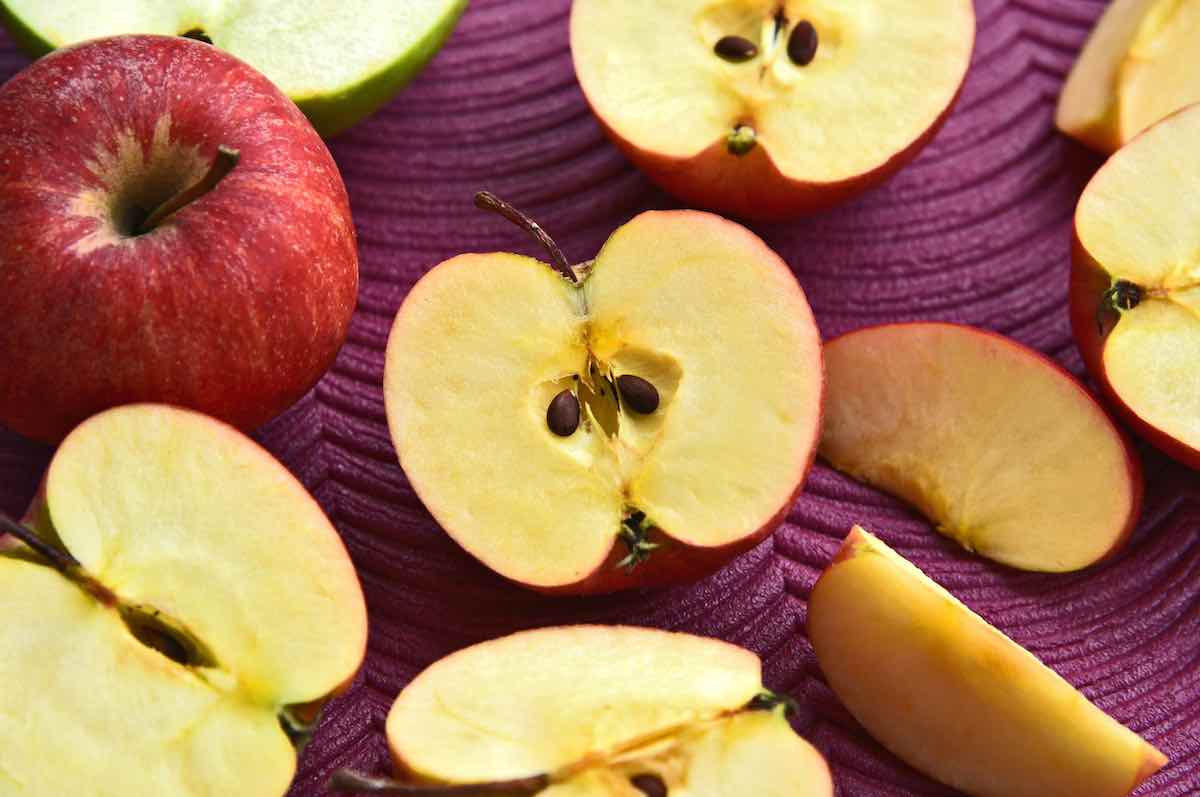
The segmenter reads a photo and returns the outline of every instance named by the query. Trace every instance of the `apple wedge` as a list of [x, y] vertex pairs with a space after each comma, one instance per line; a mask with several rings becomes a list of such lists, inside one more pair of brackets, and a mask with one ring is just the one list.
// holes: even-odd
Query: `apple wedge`
[[[398, 313], [385, 352], [384, 393], [390, 431], [408, 480], [444, 530], [485, 565], [520, 584], [551, 592], [596, 592], [696, 579], [760, 541], [779, 524], [801, 486], [814, 454], [821, 406], [822, 376], [819, 336], [803, 293], [787, 266], [751, 231], [708, 213], [645, 212], [615, 231], [588, 268], [571, 269], [540, 227], [521, 221], [549, 244], [554, 267], [514, 254], [461, 255], [432, 268], [410, 291]], [[520, 221], [514, 209], [483, 193], [479, 201]]]
[[157, 405], [130, 405], [95, 416], [73, 432], [56, 452], [26, 524], [2, 523], [21, 543], [0, 553], [0, 683], [7, 685], [0, 720], [0, 793], [145, 797], [235, 794], [251, 797], [280, 797], [288, 790], [296, 763], [294, 744], [302, 744], [315, 724], [322, 703], [351, 681], [365, 653], [366, 612], [358, 581], [342, 542], [315, 502], [280, 464], [233, 428], [196, 413]]
[[1199, 104], [1171, 116], [1145, 132], [1109, 159], [1085, 188], [1075, 213], [1075, 242], [1070, 292], [1072, 325], [1077, 343], [1088, 369], [1115, 406], [1138, 434], [1172, 457], [1192, 467], [1200, 468], [1200, 301], [1200, 198], [1200, 166], [1194, 156], [1200, 137], [1200, 108]]
[[[787, 700], [763, 690], [759, 659], [750, 652], [714, 639], [631, 627], [573, 626], [523, 632], [466, 648], [431, 665], [401, 692], [388, 715], [386, 730], [391, 753], [412, 794], [456, 794], [470, 783], [481, 794], [536, 794], [543, 797], [664, 797], [669, 794], [691, 797], [833, 797], [833, 785], [824, 757], [792, 730], [785, 717]], [[370, 779], [342, 772], [334, 780], [336, 786], [357, 792], [384, 791], [395, 783], [387, 779]]]
[[1068, 76], [1057, 106], [1055, 121], [1060, 130], [1096, 150], [1107, 153], [1114, 152], [1144, 129], [1187, 105], [1200, 101], [1200, 49], [1195, 45], [1200, 38], [1200, 3], [1195, 0], [1115, 0], [1105, 11]]
[[806, 627], [821, 668], [834, 692], [871, 735], [914, 768], [974, 797], [1124, 797], [1168, 761], [1158, 750], [1104, 713], [1039, 660], [994, 628], [879, 540], [856, 525], [811, 592]]
[[751, 219], [783, 219], [830, 207], [886, 179], [914, 157], [939, 129], [960, 90], [971, 58], [976, 28], [971, 0], [763, 0], [661, 0], [632, 7], [622, 0], [575, 0], [570, 23], [571, 49], [580, 84], [599, 120], [615, 143], [648, 177], [686, 203]]
[[838, 470], [902, 498], [925, 514], [938, 530], [971, 551], [1004, 564], [1026, 570], [1062, 572], [1087, 567], [1119, 549], [1131, 533], [1138, 516], [1142, 493], [1140, 461], [1105, 412], [1072, 377], [1043, 355], [999, 335], [964, 326], [940, 323], [910, 323], [871, 327], [844, 335], [826, 343], [827, 399], [820, 454]]

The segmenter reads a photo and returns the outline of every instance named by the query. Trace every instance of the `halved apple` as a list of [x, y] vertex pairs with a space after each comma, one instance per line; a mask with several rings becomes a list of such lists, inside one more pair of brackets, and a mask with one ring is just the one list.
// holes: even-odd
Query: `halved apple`
[[297, 761], [292, 742], [302, 742], [314, 724], [323, 701], [350, 683], [364, 655], [367, 625], [364, 603], [355, 572], [337, 534], [312, 498], [279, 463], [242, 434], [205, 416], [164, 406], [128, 405], [91, 418], [73, 432], [56, 453], [25, 527], [5, 521], [5, 526], [26, 541], [0, 554], [0, 683], [5, 684], [4, 710], [0, 712], [0, 793], [144, 797], [227, 794], [278, 797], [287, 791]]
[[879, 540], [856, 525], [811, 592], [806, 626], [821, 668], [834, 692], [871, 735], [910, 765], [951, 786], [978, 797], [1123, 797], [1168, 762], [1158, 750], [1094, 706], [1067, 682], [989, 624]]
[[997, 334], [949, 323], [908, 323], [864, 328], [826, 343], [828, 393], [820, 454], [839, 470], [900, 497], [923, 512], [941, 532], [970, 550], [1004, 564], [1027, 570], [1061, 572], [1083, 568], [1118, 550], [1134, 529], [1142, 498], [1141, 462], [1103, 410], [1072, 377], [1043, 355]]
[[1115, 0], [1106, 10], [1083, 49], [1064, 86], [1056, 112], [1056, 124], [1059, 129], [1097, 151], [1112, 153], [1147, 127], [1191, 103], [1200, 102], [1200, 49], [1195, 45], [1200, 38], [1200, 0]]
[[415, 285], [400, 308], [387, 345], [384, 390], [389, 426], [402, 465], [415, 490], [447, 533], [486, 565], [512, 580], [546, 591], [594, 592], [698, 578], [761, 540], [782, 521], [812, 461], [818, 432], [822, 385], [819, 337], [803, 292], [783, 261], [747, 229], [705, 212], [646, 212], [615, 231], [589, 268], [555, 270], [531, 258], [509, 254], [461, 255], [436, 266]]
[[[691, 797], [833, 797], [832, 779], [823, 757], [791, 729], [785, 717], [785, 700], [763, 689], [759, 659], [750, 652], [718, 640], [633, 627], [573, 626], [523, 632], [466, 648], [431, 665], [401, 692], [387, 717], [387, 740], [397, 767], [410, 783], [441, 784], [448, 795], [456, 784], [478, 784], [478, 793], [537, 794], [546, 797], [635, 797], [675, 795]], [[335, 781], [346, 786], [367, 784], [343, 774]]]
[[1195, 157], [1200, 138], [1200, 104], [1166, 118], [1116, 153], [1095, 175], [1082, 194], [1075, 215], [1075, 242], [1070, 293], [1072, 326], [1080, 352], [1089, 370], [1118, 410], [1142, 437], [1183, 463], [1200, 469], [1200, 193], [1200, 165]]
[[599, 120], [622, 151], [655, 182], [688, 203], [748, 218], [779, 219], [826, 208], [886, 179], [916, 155], [944, 121], [965, 77], [974, 43], [975, 21], [971, 0], [876, 0], [848, 3], [835, 0], [664, 0], [632, 7], [621, 0], [575, 0], [571, 20], [571, 46], [578, 79]]

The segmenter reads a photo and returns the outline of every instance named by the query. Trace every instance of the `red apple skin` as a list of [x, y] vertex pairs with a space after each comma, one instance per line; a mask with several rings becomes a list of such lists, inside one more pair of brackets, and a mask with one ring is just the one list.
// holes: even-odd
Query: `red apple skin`
[[[28, 437], [55, 442], [83, 419], [110, 406], [144, 400], [195, 408], [246, 430], [260, 425], [303, 395], [328, 368], [346, 336], [358, 292], [355, 234], [344, 184], [327, 149], [298, 109], [259, 72], [227, 53], [182, 37], [135, 35], [91, 41], [47, 55], [0, 87], [0, 338], [0, 423]], [[142, 200], [154, 205], [196, 180], [197, 163], [211, 164], [219, 144], [240, 150], [240, 162], [212, 191], [187, 205], [150, 232], [133, 238], [117, 236], [111, 218], [79, 210], [86, 195], [94, 208], [106, 205], [111, 194], [126, 202], [152, 150], [156, 131], [170, 143], [158, 173], [163, 185]]]
[[1106, 336], [1102, 336], [1097, 323], [1097, 314], [1101, 306], [1103, 295], [1112, 285], [1111, 275], [1088, 253], [1076, 232], [1074, 238], [1069, 293], [1071, 323], [1077, 347], [1088, 370], [1099, 386], [1109, 403], [1136, 434], [1170, 457], [1194, 469], [1200, 469], [1200, 451], [1178, 440], [1142, 419], [1123, 401], [1106, 376], [1103, 360], [1103, 354]]

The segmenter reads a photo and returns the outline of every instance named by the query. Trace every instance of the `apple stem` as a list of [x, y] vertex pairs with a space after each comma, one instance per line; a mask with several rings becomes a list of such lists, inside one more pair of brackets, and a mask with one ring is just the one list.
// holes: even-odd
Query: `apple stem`
[[511, 780], [465, 784], [448, 784], [444, 785], [407, 783], [384, 777], [370, 777], [343, 768], [334, 773], [328, 785], [329, 790], [341, 792], [404, 795], [408, 797], [484, 797], [488, 795], [534, 795], [548, 788], [551, 779], [546, 774]]
[[48, 543], [28, 527], [13, 520], [5, 514], [0, 513], [0, 532], [7, 533], [19, 540], [41, 557], [52, 567], [80, 586], [102, 603], [109, 606], [117, 605], [118, 599], [114, 593], [85, 572], [80, 562], [68, 552]]
[[151, 231], [172, 214], [210, 191], [236, 166], [240, 158], [240, 151], [220, 144], [215, 159], [207, 172], [198, 182], [174, 195], [160, 205], [138, 226], [135, 234], [140, 235]]
[[571, 282], [577, 284], [578, 280], [558, 245], [541, 227], [528, 216], [488, 191], [480, 191], [474, 195], [474, 203], [477, 208], [497, 213], [528, 232], [546, 249], [556, 270]]

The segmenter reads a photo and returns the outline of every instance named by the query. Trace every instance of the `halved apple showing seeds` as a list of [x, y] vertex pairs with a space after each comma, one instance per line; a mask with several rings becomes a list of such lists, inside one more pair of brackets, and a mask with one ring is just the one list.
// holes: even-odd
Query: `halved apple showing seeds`
[[1072, 377], [1043, 355], [1000, 335], [960, 325], [940, 323], [909, 323], [869, 327], [836, 338], [825, 345], [828, 392], [820, 454], [839, 470], [900, 497], [923, 512], [941, 532], [972, 551], [999, 562], [1026, 570], [1061, 572], [1083, 568], [1116, 551], [1127, 540], [1137, 520], [1142, 494], [1141, 462], [1101, 407]]
[[530, 258], [509, 254], [461, 255], [436, 266], [414, 286], [397, 314], [386, 352], [384, 391], [390, 431], [409, 481], [446, 532], [487, 566], [516, 582], [549, 591], [595, 592], [699, 577], [761, 540], [781, 521], [803, 481], [815, 450], [823, 385], [819, 337], [805, 297], [787, 266], [758, 238], [741, 226], [704, 212], [646, 212], [616, 230], [589, 267], [571, 270], [555, 247], [551, 251], [559, 271]]
[[357, 577], [339, 538], [315, 502], [284, 468], [244, 435], [206, 416], [164, 406], [129, 405], [94, 416], [71, 433], [57, 451], [26, 525], [4, 521], [4, 528], [22, 541], [0, 554], [0, 683], [6, 685], [0, 719], [0, 793], [145, 797], [236, 794], [248, 797], [279, 797], [287, 791], [297, 762], [293, 743], [303, 743], [326, 699], [350, 683], [365, 653], [366, 613]]

